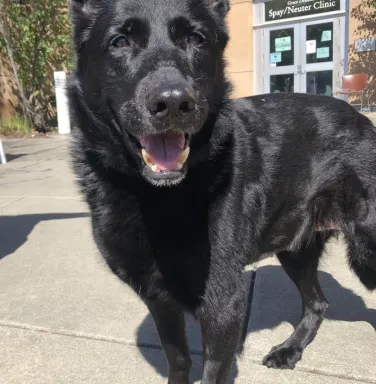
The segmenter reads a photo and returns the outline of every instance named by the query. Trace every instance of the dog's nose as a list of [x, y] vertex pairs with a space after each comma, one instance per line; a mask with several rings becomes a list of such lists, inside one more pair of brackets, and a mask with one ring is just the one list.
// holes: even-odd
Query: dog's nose
[[149, 95], [147, 101], [147, 106], [150, 113], [154, 118], [161, 119], [168, 117], [173, 118], [182, 117], [191, 114], [195, 108], [195, 99], [193, 90], [187, 84], [165, 84], [155, 88]]

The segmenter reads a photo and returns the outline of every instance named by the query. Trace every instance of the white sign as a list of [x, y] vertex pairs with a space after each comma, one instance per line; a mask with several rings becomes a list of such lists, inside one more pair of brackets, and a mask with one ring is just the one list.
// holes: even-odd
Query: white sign
[[356, 40], [355, 41], [355, 51], [358, 52], [364, 52], [375, 51], [376, 49], [376, 38], [374, 37], [372, 38], [363, 38]]
[[65, 72], [54, 72], [55, 86], [56, 102], [57, 110], [58, 124], [58, 128], [59, 134], [69, 134], [71, 131], [69, 113], [68, 99], [66, 93], [66, 88], [67, 76]]
[[321, 40], [322, 42], [327, 41], [331, 41], [332, 39], [332, 32], [331, 30], [327, 30], [322, 32]]
[[306, 54], [309, 54], [316, 53], [316, 40], [307, 40], [306, 43]]
[[6, 162], [7, 164], [7, 160], [6, 157], [2, 143], [1, 138], [0, 139], [0, 159], [1, 163], [5, 164]]
[[291, 37], [289, 36], [285, 37], [277, 38], [275, 40], [275, 51], [277, 52], [286, 51], [290, 51], [291, 49]]

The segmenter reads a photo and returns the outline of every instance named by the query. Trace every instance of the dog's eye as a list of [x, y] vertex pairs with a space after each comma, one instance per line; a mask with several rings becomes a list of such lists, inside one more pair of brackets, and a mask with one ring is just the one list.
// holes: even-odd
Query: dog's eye
[[117, 37], [112, 40], [111, 45], [112, 46], [115, 48], [126, 48], [130, 46], [131, 45], [130, 41], [127, 37], [122, 35]]
[[205, 41], [205, 37], [203, 34], [196, 32], [191, 32], [189, 35], [187, 40], [189, 44], [195, 45], [199, 45], [203, 43]]

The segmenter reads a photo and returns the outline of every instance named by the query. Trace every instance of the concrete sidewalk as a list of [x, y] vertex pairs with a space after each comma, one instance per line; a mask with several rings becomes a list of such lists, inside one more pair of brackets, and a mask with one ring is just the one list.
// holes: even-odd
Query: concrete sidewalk
[[365, 112], [364, 115], [368, 117], [376, 127], [376, 112]]
[[[167, 368], [153, 322], [147, 310], [132, 291], [110, 273], [92, 242], [87, 208], [81, 201], [68, 165], [68, 137], [56, 137], [48, 139], [6, 140], [4, 144], [9, 163], [0, 167], [0, 384], [54, 384], [61, 383], [116, 384], [167, 383]], [[250, 313], [243, 354], [234, 365], [233, 383], [287, 384], [316, 383], [329, 384], [376, 383], [376, 293], [368, 293], [346, 267], [344, 260], [344, 244], [340, 241], [331, 243], [320, 274], [323, 290], [332, 305], [316, 339], [307, 349], [302, 360], [294, 371], [278, 371], [265, 368], [261, 363], [262, 358], [271, 348], [289, 336], [300, 317], [300, 297], [276, 260], [269, 260], [246, 272], [247, 288], [251, 290]], [[193, 359], [192, 380], [198, 383], [201, 376], [201, 341], [197, 323], [188, 318], [188, 333]]]

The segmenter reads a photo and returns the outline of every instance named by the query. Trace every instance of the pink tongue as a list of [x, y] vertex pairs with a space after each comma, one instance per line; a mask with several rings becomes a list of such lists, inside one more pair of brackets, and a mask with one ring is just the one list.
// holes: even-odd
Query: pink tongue
[[142, 146], [149, 154], [153, 163], [157, 165], [160, 170], [174, 170], [177, 166], [178, 161], [184, 149], [185, 139], [184, 133], [173, 131], [169, 131], [164, 133], [155, 135], [148, 135], [141, 138], [140, 142]]

